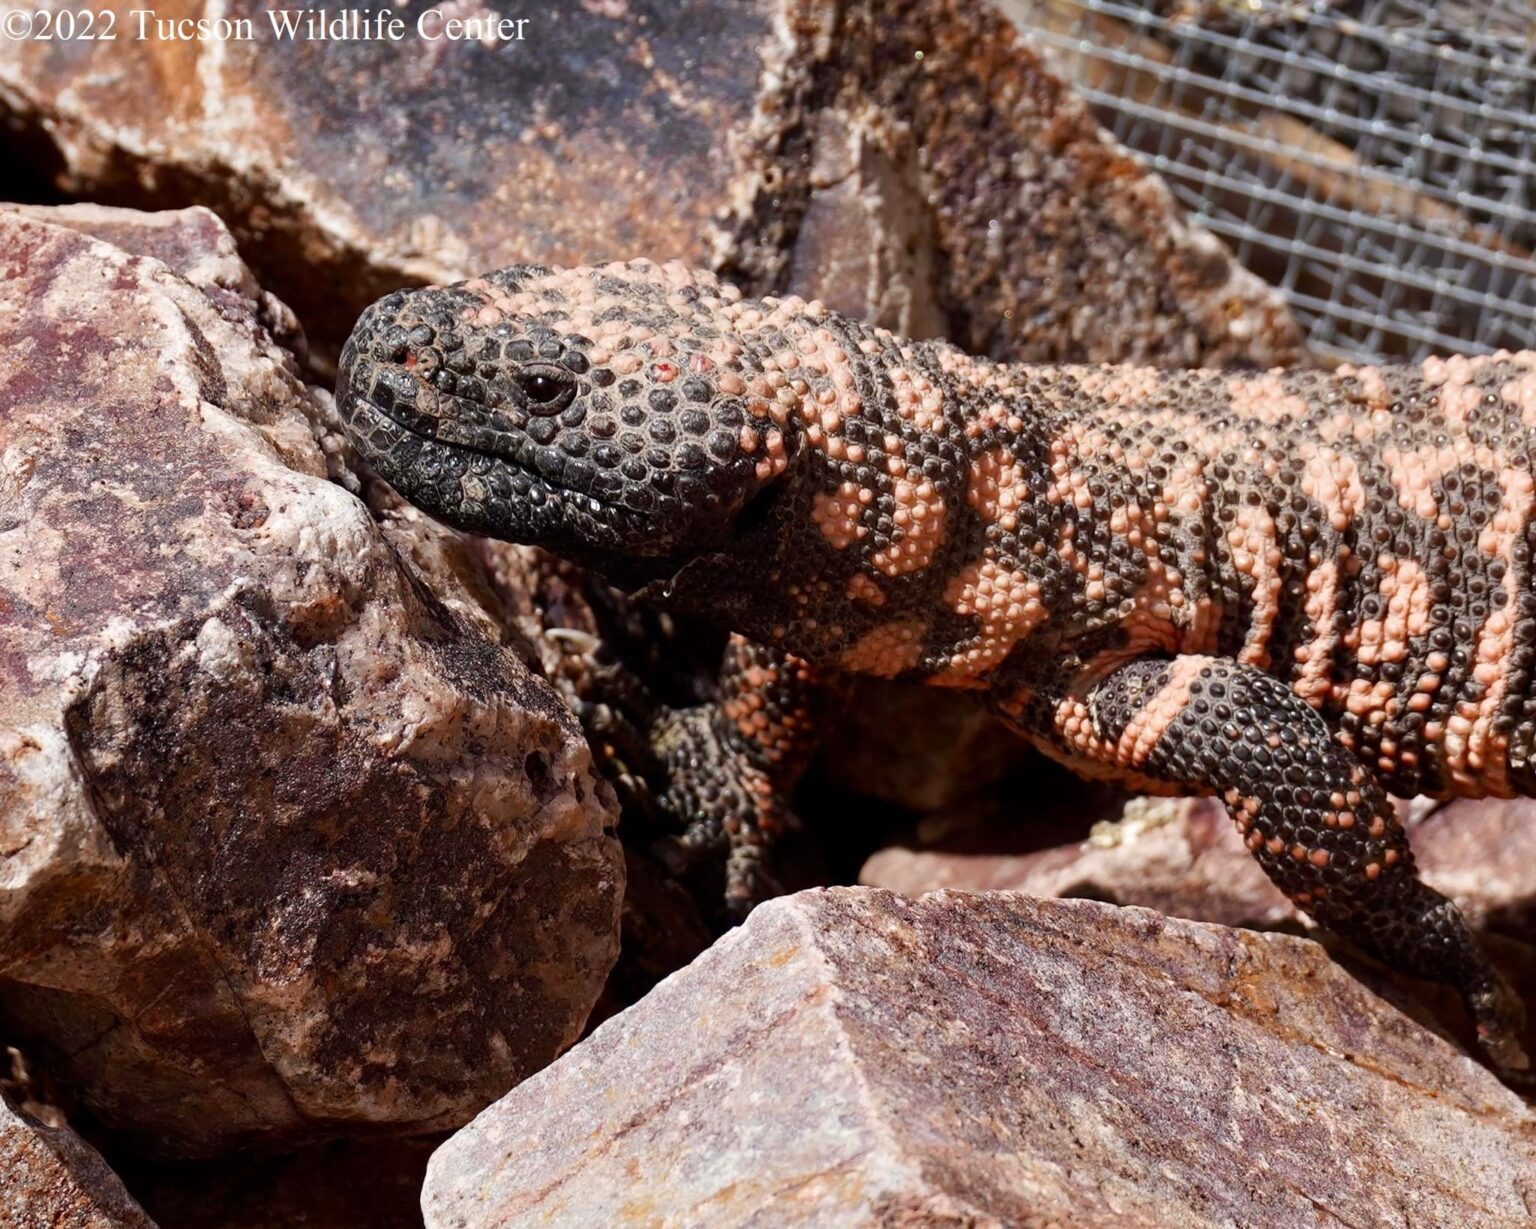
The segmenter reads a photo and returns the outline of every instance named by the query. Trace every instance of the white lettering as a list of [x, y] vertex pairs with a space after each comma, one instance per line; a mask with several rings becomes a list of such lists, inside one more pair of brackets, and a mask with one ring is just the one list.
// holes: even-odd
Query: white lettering
[[269, 23], [275, 36], [281, 41], [295, 41], [301, 39], [308, 41], [399, 41], [404, 38], [407, 28], [405, 20], [388, 11], [375, 12], [351, 9], [334, 12], [310, 9], [294, 10], [267, 10]]
[[525, 29], [531, 20], [507, 18], [493, 14], [464, 18], [447, 16], [439, 7], [425, 10], [418, 18], [416, 25], [417, 35], [427, 41], [478, 41], [489, 47], [505, 42], [524, 41], [526, 37]]
[[279, 39], [294, 39], [297, 35], [300, 17], [304, 15], [296, 10], [268, 10], [268, 18], [274, 32]]
[[255, 36], [254, 23], [248, 18], [161, 18], [154, 10], [134, 9], [128, 14], [134, 23], [137, 39], [155, 39], [168, 42], [221, 41], [252, 41]]

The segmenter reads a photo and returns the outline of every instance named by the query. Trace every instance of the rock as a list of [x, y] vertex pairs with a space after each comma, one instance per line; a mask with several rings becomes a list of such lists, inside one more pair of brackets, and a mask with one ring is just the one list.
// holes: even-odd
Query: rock
[[860, 883], [914, 895], [941, 889], [1022, 892], [1041, 897], [1076, 897], [1151, 908], [1175, 916], [1236, 926], [1271, 927], [1296, 920], [1300, 915], [1271, 883], [1238, 837], [1222, 803], [1212, 799], [1139, 798], [1128, 801], [1119, 819], [1099, 821], [1086, 841], [1014, 854], [998, 848], [998, 842], [971, 828], [942, 833], [932, 845], [892, 846], [873, 854], [860, 873]]
[[[1176, 916], [1231, 925], [1266, 927], [1305, 924], [1305, 920], [1270, 882], [1243, 845], [1222, 803], [1214, 799], [1131, 799], [1119, 820], [1100, 822], [1086, 841], [1020, 853], [1006, 852], [1000, 824], [986, 834], [973, 827], [940, 832], [930, 845], [886, 847], [867, 859], [859, 882], [912, 895], [940, 889], [1010, 890], [1048, 897], [1081, 897], [1152, 908]], [[1473, 924], [1529, 942], [1536, 919], [1536, 800], [1460, 799], [1443, 805], [1407, 808], [1406, 817], [1421, 873], [1428, 883], [1457, 900]]]
[[1458, 799], [1432, 809], [1410, 826], [1411, 840], [1424, 877], [1439, 890], [1456, 899], [1477, 927], [1506, 934], [1529, 943], [1536, 939], [1536, 799]]
[[49, 1125], [22, 1111], [0, 1093], [0, 1222], [10, 1229], [155, 1229], [154, 1224], [129, 1194], [105, 1161], [65, 1125]]
[[[939, 890], [1012, 891], [1053, 898], [1082, 898], [1151, 908], [1172, 916], [1233, 926], [1309, 933], [1314, 925], [1273, 886], [1241, 842], [1224, 806], [1215, 799], [1134, 798], [1106, 809], [1085, 840], [1047, 846], [1033, 837], [1041, 801], [1031, 794], [1030, 821], [955, 808], [918, 826], [911, 845], [889, 845], [867, 858], [858, 881], [914, 896]], [[1417, 799], [1399, 802], [1425, 881], [1455, 899], [1482, 936], [1491, 957], [1527, 1002], [1536, 1005], [1536, 928], [1536, 800], [1458, 800], [1443, 804]], [[1377, 969], [1374, 973], [1402, 1006], [1475, 1047], [1475, 1037], [1454, 993], [1447, 988]], [[1044, 829], [1060, 831], [1059, 817], [1044, 809]], [[1321, 936], [1346, 959], [1353, 952], [1325, 934]], [[1533, 1009], [1526, 1045], [1536, 1045], [1536, 1013]], [[961, 822], [945, 824], [946, 815], [959, 815]]]
[[1285, 1225], [1525, 1226], [1536, 1198], [1536, 1121], [1521, 1099], [1452, 1045], [1377, 997], [1309, 940], [1174, 920], [1145, 910], [999, 894], [938, 893], [915, 901], [867, 888], [810, 891], [761, 906], [743, 927], [477, 1118], [433, 1155], [422, 1203], [432, 1229], [543, 1224], [750, 1225], [1182, 1226]]
[[292, 317], [258, 292], [217, 221], [204, 210], [153, 219], [120, 211], [0, 212], [0, 982], [0, 1025], [131, 1148], [195, 1156], [256, 1144], [275, 1149], [338, 1134], [451, 1128], [578, 1037], [615, 956], [623, 869], [611, 798], [568, 711], [507, 645], [446, 551], [401, 552], [413, 524], [380, 525], [327, 471], [347, 480], [325, 427], [328, 399], [302, 383], [294, 354], [271, 335], [291, 332]]
[[450, 41], [420, 37], [412, 23], [487, 14], [478, 3], [400, 10], [408, 28], [401, 41], [276, 36], [267, 4], [230, 0], [217, 16], [250, 25], [251, 38], [169, 41], [154, 23], [209, 17], [195, 0], [168, 0], [154, 8], [144, 39], [128, 14], [114, 42], [0, 40], [0, 110], [13, 154], [68, 193], [128, 205], [210, 204], [227, 220], [265, 283], [295, 306], [322, 355], [333, 355], [363, 305], [400, 283], [452, 279], [518, 260], [567, 263], [640, 255], [710, 266], [759, 290], [790, 288], [910, 334], [938, 334], [997, 356], [1275, 364], [1298, 356], [1301, 336], [1275, 293], [1238, 267], [1216, 239], [1186, 222], [1163, 184], [1103, 134], [1089, 112], [1020, 40], [1006, 18], [974, 0], [619, 0], [541, 7], [518, 38]]

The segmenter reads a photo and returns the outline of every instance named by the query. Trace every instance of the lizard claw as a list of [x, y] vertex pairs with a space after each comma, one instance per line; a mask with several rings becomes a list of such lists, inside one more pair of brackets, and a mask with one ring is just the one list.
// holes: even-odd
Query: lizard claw
[[1528, 1084], [1533, 1080], [1531, 1060], [1522, 1043], [1527, 1018], [1524, 1004], [1505, 980], [1497, 975], [1495, 980], [1467, 996], [1467, 1003], [1476, 1023], [1479, 1043], [1500, 1074]]
[[754, 843], [737, 843], [732, 846], [727, 859], [725, 903], [727, 913], [734, 922], [742, 922], [757, 904], [783, 893], [783, 886], [768, 869], [763, 847]]

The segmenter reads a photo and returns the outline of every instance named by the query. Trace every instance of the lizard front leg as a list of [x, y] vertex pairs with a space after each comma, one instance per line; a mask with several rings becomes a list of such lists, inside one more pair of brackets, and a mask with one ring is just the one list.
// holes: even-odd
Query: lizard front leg
[[1494, 1061], [1507, 1070], [1530, 1066], [1521, 1046], [1524, 1006], [1489, 961], [1455, 904], [1419, 881], [1405, 833], [1376, 777], [1335, 738], [1319, 714], [1282, 682], [1250, 666], [1220, 658], [1182, 656], [1169, 660], [1133, 660], [1093, 680], [1064, 684], [1056, 696], [1038, 696], [1030, 709], [1038, 729], [1026, 730], [1034, 742], [1080, 768], [1164, 792], [1215, 794], [1224, 799], [1248, 847], [1277, 886], [1318, 922], [1367, 950], [1397, 970], [1457, 987], [1476, 1022], [1481, 1043]]
[[666, 783], [656, 803], [686, 829], [667, 846], [682, 862], [722, 848], [726, 854], [726, 908], [739, 917], [776, 892], [777, 885], [766, 857], [775, 839], [795, 823], [789, 797], [818, 745], [823, 714], [835, 700], [836, 690], [802, 659], [733, 635], [725, 650], [714, 701], [664, 713], [651, 735], [652, 748], [664, 767]]

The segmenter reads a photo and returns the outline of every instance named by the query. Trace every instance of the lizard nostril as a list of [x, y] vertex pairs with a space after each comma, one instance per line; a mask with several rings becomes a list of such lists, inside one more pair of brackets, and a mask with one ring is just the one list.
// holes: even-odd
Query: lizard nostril
[[398, 363], [405, 360], [409, 351], [409, 342], [404, 330], [398, 327], [391, 328], [383, 337], [383, 352], [385, 361]]

